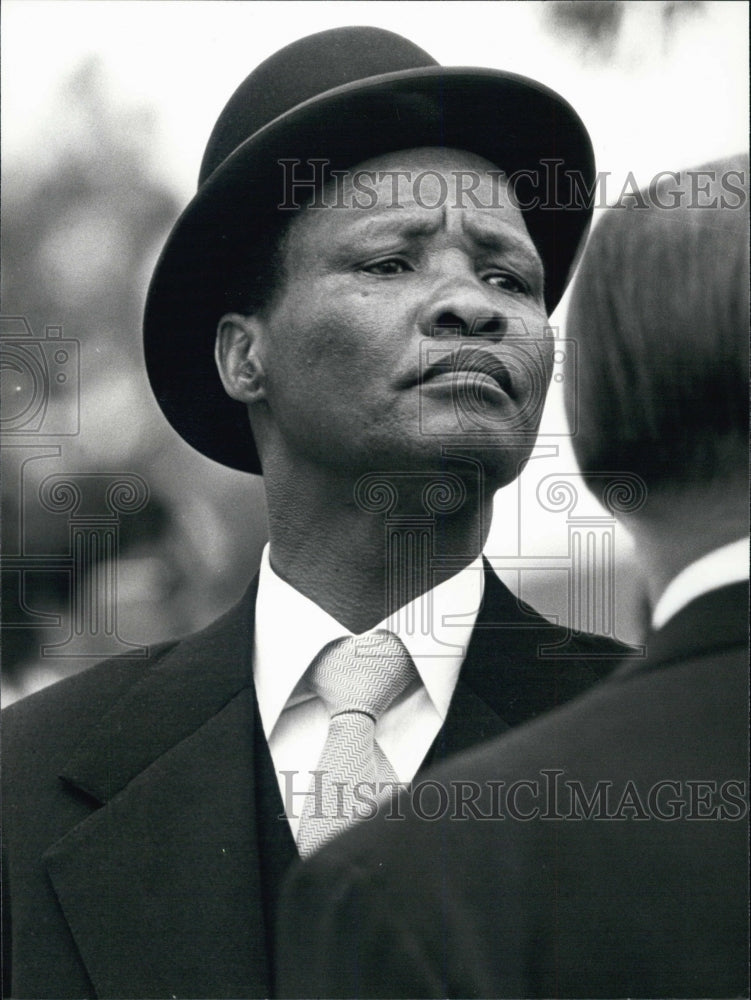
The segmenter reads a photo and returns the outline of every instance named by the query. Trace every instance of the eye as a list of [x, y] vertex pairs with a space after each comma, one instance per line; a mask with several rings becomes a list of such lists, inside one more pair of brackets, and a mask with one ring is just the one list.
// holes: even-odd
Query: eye
[[364, 265], [359, 269], [369, 274], [388, 277], [397, 275], [413, 270], [408, 263], [400, 258], [389, 258]]
[[504, 291], [515, 293], [528, 294], [529, 290], [525, 282], [512, 273], [506, 272], [493, 272], [485, 276], [484, 280], [491, 285]]

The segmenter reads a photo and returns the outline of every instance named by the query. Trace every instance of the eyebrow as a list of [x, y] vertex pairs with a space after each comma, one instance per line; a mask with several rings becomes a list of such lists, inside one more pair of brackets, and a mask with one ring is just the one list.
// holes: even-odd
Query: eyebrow
[[[382, 235], [392, 235], [398, 239], [418, 239], [431, 236], [441, 228], [448, 206], [428, 217], [410, 218], [408, 209], [390, 205], [372, 207], [362, 213], [363, 225], [356, 222], [350, 231], [349, 237], [359, 238], [370, 235], [376, 238]], [[479, 247], [486, 250], [511, 254], [533, 270], [542, 288], [545, 278], [544, 265], [530, 236], [528, 242], [508, 223], [504, 223], [502, 232], [492, 225], [483, 224], [483, 215], [464, 216], [463, 229]], [[367, 229], [366, 234], [361, 231]]]
[[[363, 212], [363, 223], [376, 234], [380, 234], [380, 230], [388, 227], [389, 231], [400, 237], [419, 237], [432, 235], [440, 229], [446, 212], [452, 209], [445, 206], [433, 216], [429, 217], [410, 218], [408, 214], [403, 214], [405, 209], [392, 206], [379, 206]], [[504, 223], [502, 232], [492, 226], [482, 225], [482, 217], [464, 217], [463, 229], [469, 233], [477, 244], [488, 249], [506, 250], [511, 249], [533, 261], [541, 262], [530, 236], [528, 244], [509, 223]], [[363, 227], [356, 222], [352, 229], [359, 230]]]

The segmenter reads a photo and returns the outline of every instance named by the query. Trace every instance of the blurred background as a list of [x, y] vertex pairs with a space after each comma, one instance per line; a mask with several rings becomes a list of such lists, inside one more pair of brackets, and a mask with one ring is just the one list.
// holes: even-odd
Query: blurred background
[[[205, 141], [228, 96], [255, 65], [283, 45], [314, 31], [345, 24], [370, 24], [402, 32], [446, 65], [483, 65], [531, 75], [561, 92], [579, 112], [592, 134], [600, 174], [599, 209], [616, 200], [624, 188], [645, 187], [657, 172], [698, 165], [748, 146], [748, 7], [735, 2], [580, 0], [576, 2], [253, 2], [126, 0], [4, 0], [2, 11], [2, 308], [3, 700], [11, 701], [116, 651], [141, 656], [148, 644], [204, 626], [238, 598], [255, 570], [266, 535], [262, 481], [220, 467], [192, 451], [168, 426], [151, 395], [141, 359], [140, 318], [150, 273], [165, 236], [193, 192]], [[575, 573], [596, 571], [576, 562], [570, 531], [577, 521], [603, 559], [612, 607], [594, 611], [586, 621], [627, 641], [640, 635], [641, 602], [629, 537], [579, 486], [561, 402], [563, 380], [574, 377], [575, 360], [564, 341], [535, 459], [518, 482], [499, 493], [487, 553], [502, 578], [541, 611], [563, 622], [582, 623], [582, 609], [572, 598]], [[560, 329], [565, 319], [565, 300], [550, 322]]]

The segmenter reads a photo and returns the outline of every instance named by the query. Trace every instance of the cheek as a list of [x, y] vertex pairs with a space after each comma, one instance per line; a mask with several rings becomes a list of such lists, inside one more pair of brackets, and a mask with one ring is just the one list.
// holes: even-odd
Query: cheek
[[555, 345], [550, 338], [546, 338], [543, 342], [540, 353], [541, 357], [541, 362], [544, 367], [547, 383], [550, 383], [554, 365], [554, 359]]
[[536, 352], [536, 361], [540, 379], [542, 383], [541, 390], [544, 398], [550, 385], [554, 366], [554, 351], [555, 345], [549, 338], [545, 338], [540, 343]]
[[543, 335], [548, 319], [535, 314], [529, 316], [525, 324], [525, 335], [515, 344], [513, 338], [507, 342], [506, 348], [501, 344], [501, 356], [508, 350], [513, 368], [526, 385], [527, 391], [533, 395], [540, 403], [544, 402], [550, 383], [553, 371], [554, 353], [557, 344], [552, 338]]
[[331, 300], [321, 303], [321, 308], [312, 310], [305, 328], [305, 341], [300, 347], [301, 354], [308, 365], [326, 367], [353, 376], [374, 365], [394, 364], [392, 339], [389, 334], [390, 329], [384, 309], [376, 307], [375, 302], [364, 301], [361, 295], [336, 302], [336, 294], [332, 293]]
[[363, 382], [373, 376], [367, 370], [374, 362], [373, 335], [367, 337], [359, 325], [360, 319], [356, 311], [340, 306], [334, 309], [324, 303], [310, 302], [310, 308], [282, 318], [275, 331], [278, 336], [275, 342], [270, 372], [277, 391], [287, 397], [302, 399], [323, 395], [332, 400], [350, 398], [362, 391]]

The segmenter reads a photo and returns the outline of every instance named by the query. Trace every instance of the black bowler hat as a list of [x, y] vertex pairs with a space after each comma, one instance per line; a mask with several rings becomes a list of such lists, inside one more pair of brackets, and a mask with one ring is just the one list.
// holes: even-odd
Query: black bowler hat
[[509, 174], [524, 170], [539, 171], [541, 161], [550, 161], [546, 170], [580, 177], [577, 199], [565, 185], [558, 191], [516, 188], [524, 204], [540, 203], [524, 211], [525, 222], [545, 266], [547, 308], [550, 313], [559, 300], [591, 216], [591, 199], [582, 193], [593, 190], [594, 160], [588, 133], [572, 107], [557, 94], [536, 81], [493, 69], [443, 67], [417, 46], [397, 34], [373, 27], [344, 27], [302, 38], [272, 55], [248, 76], [227, 103], [211, 133], [200, 170], [198, 191], [173, 228], [155, 268], [146, 303], [144, 333], [146, 365], [155, 395], [168, 420], [193, 447], [216, 461], [247, 472], [261, 472], [245, 406], [226, 395], [214, 364], [213, 348], [219, 317], [237, 304], [228, 301], [228, 276], [236, 272], [240, 253], [249, 262], [262, 251], [281, 215], [277, 206], [285, 200], [280, 160], [299, 160], [301, 172], [312, 159], [328, 160], [330, 169], [346, 169], [377, 155], [418, 146], [458, 148], [482, 156]]

